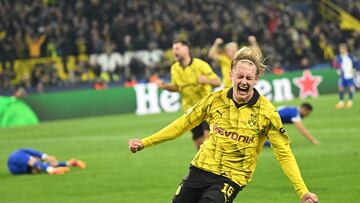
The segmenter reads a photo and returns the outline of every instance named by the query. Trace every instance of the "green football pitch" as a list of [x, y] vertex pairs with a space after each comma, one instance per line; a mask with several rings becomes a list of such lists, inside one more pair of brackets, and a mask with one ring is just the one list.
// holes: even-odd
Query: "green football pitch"
[[[134, 115], [118, 115], [48, 122], [35, 126], [0, 130], [0, 202], [9, 203], [15, 202], [54, 203], [86, 202], [151, 203], [169, 203], [181, 179], [187, 174], [189, 163], [196, 152], [189, 132], [175, 140], [144, 150], [134, 155], [128, 151], [127, 142], [129, 138], [141, 138], [155, 132], [179, 116], [181, 113], [172, 113], [139, 117]], [[360, 95], [358, 92], [353, 109], [336, 110], [334, 106], [337, 101], [337, 95], [326, 95], [316, 99], [310, 99], [304, 100], [313, 103], [314, 111], [312, 115], [304, 120], [305, 126], [322, 142], [320, 146], [311, 145], [291, 124], [285, 127], [292, 141], [292, 148], [302, 172], [303, 177], [310, 190], [318, 194], [321, 202], [332, 203], [339, 202], [350, 203], [359, 202], [360, 180]], [[271, 148], [264, 148], [259, 158], [257, 168], [252, 181], [238, 195], [235, 202], [252, 203], [283, 203], [300, 202], [291, 184], [283, 173], [272, 152]], [[87, 162], [88, 168], [84, 170], [75, 168], [65, 175], [26, 175], [14, 176], [9, 174], [7, 170], [7, 157], [14, 149], [30, 147], [55, 155], [59, 160], [65, 160], [73, 157], [81, 159]], [[299, 104], [303, 100], [295, 100], [286, 104]]]

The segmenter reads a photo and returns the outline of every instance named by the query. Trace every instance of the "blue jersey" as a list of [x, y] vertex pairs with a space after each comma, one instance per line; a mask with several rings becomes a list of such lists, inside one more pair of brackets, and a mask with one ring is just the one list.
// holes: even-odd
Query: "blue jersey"
[[282, 107], [278, 107], [278, 112], [282, 121], [283, 124], [287, 124], [296, 122], [301, 120], [301, 118], [299, 110], [297, 107], [289, 106], [284, 106]]
[[357, 58], [349, 54], [345, 55], [337, 55], [336, 57], [334, 66], [339, 70], [340, 75], [340, 79], [345, 80], [349, 80], [354, 78], [354, 69], [359, 67], [359, 62]]
[[33, 157], [41, 159], [43, 155], [43, 153], [35, 150], [33, 149], [20, 149], [11, 153], [8, 159], [8, 168], [10, 173], [15, 174], [21, 174], [32, 173], [32, 169], [28, 164], [30, 157]]

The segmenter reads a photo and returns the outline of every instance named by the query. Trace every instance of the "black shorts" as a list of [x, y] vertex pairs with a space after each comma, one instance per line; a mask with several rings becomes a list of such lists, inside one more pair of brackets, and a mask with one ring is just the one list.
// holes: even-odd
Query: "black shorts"
[[204, 132], [205, 130], [209, 130], [209, 126], [207, 122], [205, 121], [204, 121], [197, 126], [192, 129], [191, 128], [192, 136], [193, 140], [195, 140], [203, 136], [204, 136]]
[[173, 203], [222, 203], [232, 203], [239, 191], [243, 189], [241, 187], [229, 179], [228, 178], [205, 171], [191, 165], [190, 170], [188, 177], [184, 180], [182, 182], [177, 190], [175, 195], [173, 199]]

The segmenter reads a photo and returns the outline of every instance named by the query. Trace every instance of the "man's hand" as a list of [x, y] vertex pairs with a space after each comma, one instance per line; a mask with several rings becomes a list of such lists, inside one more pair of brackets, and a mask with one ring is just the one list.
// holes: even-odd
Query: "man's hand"
[[144, 145], [141, 140], [137, 139], [129, 139], [128, 143], [129, 149], [132, 153], [136, 153], [138, 151], [142, 150], [144, 147]]
[[206, 76], [202, 75], [200, 75], [198, 79], [199, 84], [208, 84], [209, 82], [209, 81]]
[[224, 42], [222, 38], [216, 38], [216, 41], [215, 39], [214, 44], [219, 45], [223, 43]]
[[321, 142], [315, 139], [316, 140], [314, 140], [311, 142], [315, 145], [320, 145], [321, 143]]
[[48, 155], [46, 159], [47, 162], [52, 166], [57, 166], [58, 164], [58, 162], [55, 156], [49, 155]]
[[169, 83], [165, 83], [163, 80], [159, 79], [156, 82], [157, 86], [162, 89], [164, 89], [171, 92], [178, 92], [179, 90], [179, 89], [175, 84]]
[[301, 201], [301, 203], [318, 203], [319, 201], [317, 195], [313, 193], [309, 192], [307, 193], [306, 194], [302, 196]]
[[248, 42], [252, 45], [255, 43], [257, 43], [256, 37], [252, 35], [248, 36]]
[[157, 86], [160, 88], [164, 89], [165, 84], [163, 80], [159, 79], [156, 81]]

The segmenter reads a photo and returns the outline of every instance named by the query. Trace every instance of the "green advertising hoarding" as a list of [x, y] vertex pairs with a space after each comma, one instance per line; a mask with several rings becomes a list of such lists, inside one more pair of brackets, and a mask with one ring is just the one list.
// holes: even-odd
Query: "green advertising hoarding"
[[31, 95], [23, 99], [36, 113], [41, 121], [48, 120], [62, 119], [103, 115], [123, 113], [133, 112], [136, 107], [136, 100], [134, 90], [130, 88], [117, 87], [104, 90], [95, 90], [91, 89], [71, 91], [55, 92], [36, 95]]
[[[119, 87], [102, 90], [82, 90], [58, 92], [27, 96], [24, 100], [34, 111], [38, 116], [41, 121], [50, 120], [92, 116], [125, 113], [135, 113], [139, 115], [152, 114], [163, 112], [170, 112], [179, 111], [181, 107], [179, 94], [161, 90], [154, 84], [139, 84], [132, 88]], [[281, 75], [266, 75], [261, 78], [256, 87], [260, 92], [272, 101], [286, 101], [291, 100], [297, 97], [316, 97], [322, 94], [333, 93], [337, 91], [337, 77], [335, 69], [328, 69], [312, 70], [291, 72]]]

